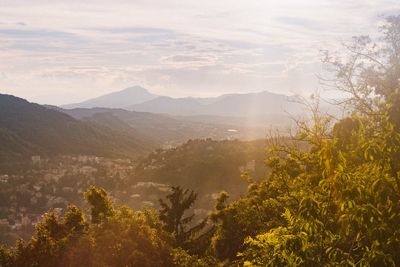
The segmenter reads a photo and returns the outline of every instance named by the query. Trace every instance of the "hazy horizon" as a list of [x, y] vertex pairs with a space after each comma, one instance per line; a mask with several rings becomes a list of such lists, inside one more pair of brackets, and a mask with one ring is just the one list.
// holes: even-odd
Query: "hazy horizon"
[[[207, 98], [217, 98], [225, 95], [234, 94], [249, 94], [254, 93], [252, 94], [265, 93], [263, 92], [274, 94], [284, 95], [289, 96], [293, 94], [277, 93], [271, 92], [267, 90], [262, 90], [260, 91], [250, 92], [226, 93], [218, 94], [207, 96], [196, 96], [190, 95], [180, 96], [176, 96], [165, 94], [154, 94], [158, 97], [162, 97], [181, 98], [198, 98], [202, 99]], [[139, 85], [133, 85], [126, 88], [115, 90], [117, 91], [112, 91], [105, 94], [98, 95], [91, 97], [93, 98], [86, 99], [88, 98], [78, 100], [77, 104], [78, 103], [87, 101], [112, 94], [120, 93], [127, 90], [134, 90], [138, 88], [144, 89], [148, 92], [153, 94], [154, 93], [152, 90]], [[75, 104], [73, 103], [69, 103], [66, 105], [71, 104]]]
[[197, 97], [207, 97], [230, 93], [244, 93], [266, 91], [282, 94], [294, 94], [307, 95], [320, 87], [315, 74], [321, 74], [320, 49], [334, 49], [342, 41], [349, 41], [353, 35], [374, 34], [383, 16], [393, 14], [400, 9], [399, 1], [334, 1], [272, 1], [267, 2], [251, 1], [204, 1], [200, 3], [195, 1], [115, 1], [56, 1], [38, 0], [28, 8], [20, 1], [3, 0], [0, 5], [0, 92], [19, 96], [35, 102], [60, 105], [77, 102], [113, 92], [135, 85], [143, 86], [156, 94], [178, 97], [190, 96]]

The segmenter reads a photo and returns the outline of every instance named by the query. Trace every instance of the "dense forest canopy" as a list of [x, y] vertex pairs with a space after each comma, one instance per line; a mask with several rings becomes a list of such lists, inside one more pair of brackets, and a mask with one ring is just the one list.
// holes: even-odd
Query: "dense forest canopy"
[[[344, 47], [346, 53], [343, 57], [326, 53], [325, 61], [335, 73], [335, 79], [325, 82], [349, 96], [343, 103], [353, 110], [349, 116], [339, 121], [319, 113], [317, 108], [313, 110], [313, 121], [309, 123], [298, 122], [299, 132], [294, 137], [297, 141], [288, 145], [276, 141], [267, 162], [270, 170], [268, 176], [260, 181], [249, 180], [247, 196], [229, 203], [229, 194], [222, 192], [217, 200], [214, 210], [198, 234], [183, 238], [185, 220], [190, 221], [184, 211], [192, 206], [196, 194], [185, 191], [174, 189], [168, 199], [177, 205], [164, 203], [161, 213], [148, 210], [134, 211], [126, 207], [113, 204], [103, 189], [90, 188], [85, 195], [89, 205], [90, 220], [86, 219], [85, 212], [76, 206], [70, 206], [63, 216], [54, 212], [47, 213], [36, 229], [36, 234], [28, 241], [21, 241], [13, 248], [2, 247], [0, 251], [0, 263], [5, 266], [224, 266], [400, 266], [400, 33], [400, 15], [388, 18], [381, 30], [382, 36], [378, 41], [363, 37], [355, 38], [353, 43]], [[179, 246], [186, 243], [197, 244], [201, 249], [191, 246]], [[174, 211], [179, 212], [179, 216], [173, 216]]]

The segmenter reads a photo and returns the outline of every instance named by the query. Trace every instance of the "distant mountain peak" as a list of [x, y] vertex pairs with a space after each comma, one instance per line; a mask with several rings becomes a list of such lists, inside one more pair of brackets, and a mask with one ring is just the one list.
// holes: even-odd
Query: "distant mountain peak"
[[61, 106], [64, 108], [70, 109], [73, 108], [93, 108], [97, 107], [108, 108], [125, 108], [148, 101], [158, 97], [158, 96], [151, 93], [146, 89], [140, 86], [136, 85], [122, 90], [104, 95], [79, 103], [72, 104]]
[[111, 93], [112, 94], [127, 92], [145, 92], [150, 93], [149, 90], [148, 90], [141, 86], [137, 85], [131, 87], [129, 87], [119, 91]]

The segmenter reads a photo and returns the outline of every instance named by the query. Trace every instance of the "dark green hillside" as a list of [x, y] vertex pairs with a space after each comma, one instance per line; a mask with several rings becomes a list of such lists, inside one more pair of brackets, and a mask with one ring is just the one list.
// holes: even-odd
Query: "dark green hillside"
[[6, 161], [21, 157], [21, 156], [26, 155], [37, 153], [42, 154], [44, 151], [39, 147], [22, 139], [13, 133], [6, 129], [0, 128], [0, 162]]
[[31, 156], [33, 154], [93, 154], [101, 156], [135, 156], [145, 152], [152, 148], [151, 141], [146, 138], [134, 136], [132, 133], [118, 132], [112, 129], [86, 122], [79, 121], [66, 114], [53, 110], [49, 109], [37, 104], [30, 103], [23, 99], [8, 95], [0, 95], [0, 154], [3, 159], [12, 158], [22, 158]]

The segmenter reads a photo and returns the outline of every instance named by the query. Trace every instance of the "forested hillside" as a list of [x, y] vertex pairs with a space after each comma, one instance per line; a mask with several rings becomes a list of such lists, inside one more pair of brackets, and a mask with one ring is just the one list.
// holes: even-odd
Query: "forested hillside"
[[0, 162], [8, 162], [12, 160], [19, 160], [29, 158], [33, 155], [85, 154], [90, 154], [102, 156], [124, 156], [131, 157], [139, 155], [151, 150], [154, 145], [150, 139], [142, 135], [116, 131], [110, 128], [102, 127], [98, 125], [79, 121], [63, 113], [49, 109], [44, 107], [10, 95], [0, 95], [0, 148]]
[[[237, 123], [231, 123], [228, 121], [214, 121], [211, 119], [201, 120], [179, 117], [174, 117], [166, 115], [131, 111], [120, 109], [94, 108], [90, 109], [81, 108], [73, 109], [64, 109], [52, 107], [77, 119], [90, 123], [139, 136], [145, 136], [153, 140], [159, 146], [169, 147], [179, 145], [191, 139], [199, 139], [210, 138], [218, 140], [225, 139], [239, 139], [244, 140], [264, 138], [267, 131], [270, 125], [265, 126], [243, 125], [243, 122]], [[233, 129], [235, 131], [228, 131]]]
[[244, 142], [242, 141], [218, 141], [207, 139], [205, 140], [191, 140], [184, 144], [175, 148], [167, 150], [157, 150], [139, 162], [135, 171], [135, 176], [137, 181], [149, 182], [169, 185], [170, 186], [178, 185], [186, 188], [195, 190], [198, 194], [198, 200], [195, 206], [198, 209], [209, 210], [213, 208], [215, 198], [221, 190], [228, 191], [233, 199], [237, 199], [245, 194], [249, 175], [256, 180], [265, 176], [267, 169], [264, 162], [267, 152], [267, 142], [264, 140]]

